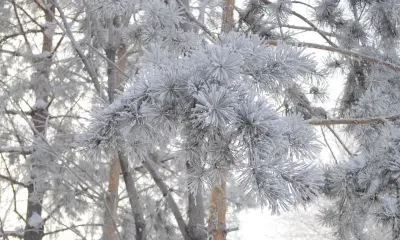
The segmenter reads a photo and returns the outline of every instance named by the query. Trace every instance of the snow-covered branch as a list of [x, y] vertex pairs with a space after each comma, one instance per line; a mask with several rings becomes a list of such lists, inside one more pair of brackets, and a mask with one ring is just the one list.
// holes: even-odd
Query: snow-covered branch
[[[394, 70], [399, 72], [400, 70], [400, 66], [390, 62], [382, 60], [379, 59], [374, 57], [351, 51], [340, 48], [333, 47], [314, 43], [306, 42], [294, 42], [286, 41], [283, 43], [290, 45], [298, 47], [304, 47], [318, 49], [341, 54], [348, 57], [353, 58], [356, 60], [362, 60], [373, 63], [377, 64], [381, 64]], [[274, 40], [268, 40], [267, 43], [268, 45], [277, 46], [280, 41]]]
[[365, 118], [358, 118], [338, 119], [310, 119], [305, 122], [311, 125], [322, 126], [335, 125], [339, 125], [360, 124], [383, 124], [389, 121], [395, 121], [400, 119], [400, 115], [396, 115], [387, 117]]

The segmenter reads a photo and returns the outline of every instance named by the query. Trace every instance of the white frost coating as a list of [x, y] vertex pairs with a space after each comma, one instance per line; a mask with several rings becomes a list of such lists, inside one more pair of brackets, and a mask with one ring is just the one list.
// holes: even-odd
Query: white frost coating
[[42, 226], [43, 220], [43, 219], [38, 213], [34, 212], [33, 212], [31, 216], [28, 220], [28, 224], [32, 227], [38, 229]]
[[35, 102], [34, 107], [36, 109], [43, 109], [47, 107], [47, 103], [42, 99], [39, 99]]
[[380, 198], [383, 209], [385, 214], [389, 216], [395, 216], [397, 212], [398, 204], [396, 203], [398, 203], [397, 199], [391, 196], [386, 195]]
[[44, 26], [45, 32], [44, 30], [44, 34], [49, 38], [52, 38], [54, 36], [55, 30], [57, 26], [58, 25], [54, 22], [46, 22]]

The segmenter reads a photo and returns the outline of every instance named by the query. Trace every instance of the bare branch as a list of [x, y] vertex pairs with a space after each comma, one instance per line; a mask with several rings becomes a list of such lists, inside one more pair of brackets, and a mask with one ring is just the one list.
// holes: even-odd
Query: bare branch
[[323, 136], [324, 141], [330, 152], [336, 164], [338, 164], [338, 161], [328, 141], [326, 137], [326, 135], [323, 129], [323, 127], [321, 127], [321, 132]]
[[0, 44], [1, 44], [9, 39], [19, 36], [25, 33], [25, 34], [30, 33], [39, 33], [43, 32], [43, 30], [35, 29], [29, 29], [31, 30], [27, 30], [23, 33], [15, 33], [3, 36], [0, 40]]
[[7, 239], [7, 237], [13, 237], [17, 238], [22, 239], [24, 234], [24, 231], [3, 231], [5, 232], [0, 232], [0, 237], [3, 238]]
[[159, 173], [155, 167], [154, 163], [155, 159], [149, 159], [152, 158], [156, 158], [156, 156], [152, 154], [151, 153], [150, 158], [145, 161], [143, 161], [143, 165], [148, 171], [158, 187], [162, 193], [167, 199], [168, 204], [176, 220], [184, 240], [191, 240], [191, 238], [188, 233], [186, 224], [179, 209], [177, 204], [173, 198], [166, 183], [161, 178]]
[[[345, 56], [361, 60], [367, 61], [372, 63], [381, 64], [392, 69], [396, 71], [400, 71], [400, 66], [386, 61], [375, 58], [374, 57], [355, 52], [342, 49], [334, 47], [306, 42], [292, 42], [286, 41], [282, 43], [284, 43], [293, 46], [300, 47], [304, 47], [318, 49], [327, 51], [332, 52], [339, 53]], [[280, 41], [274, 40], [269, 40], [265, 42], [268, 45], [277, 46]]]
[[129, 75], [128, 75], [120, 68], [113, 62], [104, 55], [97, 49], [90, 44], [87, 45], [94, 50], [96, 54], [97, 54], [104, 59], [110, 64], [114, 67], [122, 74], [128, 79], [130, 78]]
[[91, 224], [86, 224], [72, 225], [69, 227], [67, 227], [63, 228], [48, 232], [44, 233], [44, 236], [49, 235], [56, 234], [62, 232], [71, 230], [76, 228], [83, 227], [101, 227], [104, 225], [100, 223], [97, 223], [99, 224], [93, 223]]
[[192, 21], [196, 24], [207, 34], [208, 34], [211, 39], [210, 39], [213, 43], [216, 39], [216, 38], [212, 32], [202, 23], [193, 16], [190, 11], [182, 2], [181, 0], [177, 0], [177, 2], [184, 11], [188, 18], [188, 19]]
[[34, 148], [32, 146], [14, 147], [0, 146], [0, 153], [17, 153], [25, 155], [31, 154], [33, 152]]
[[400, 119], [400, 115], [396, 115], [392, 116], [385, 117], [367, 118], [359, 118], [339, 119], [315, 119], [307, 120], [306, 123], [312, 125], [319, 126], [340, 125], [361, 124], [383, 124], [388, 122], [389, 121], [395, 121]]
[[84, 64], [89, 75], [94, 85], [96, 90], [100, 96], [103, 100], [107, 100], [106, 99], [101, 89], [101, 86], [98, 78], [96, 73], [95, 72], [91, 63], [86, 57], [76, 41], [72, 33], [69, 25], [66, 19], [66, 17], [64, 13], [60, 7], [57, 0], [52, 0], [52, 1], [54, 5], [57, 9], [60, 15], [61, 21], [62, 19], [62, 24], [56, 20], [55, 20], [58, 26], [59, 25], [62, 30], [67, 36], [70, 40], [73, 47], [76, 52], [81, 59]]
[[[338, 46], [334, 43], [321, 31], [320, 31], [318, 27], [305, 17], [298, 13], [292, 10], [287, 10], [289, 13], [304, 21], [306, 23], [312, 28], [333, 47], [338, 48]], [[267, 5], [271, 4], [273, 3], [268, 0], [262, 0], [263, 3]]]
[[27, 185], [14, 179], [11, 177], [10, 177], [0, 174], [0, 179], [3, 179], [13, 184], [18, 185], [24, 187], [28, 187]]

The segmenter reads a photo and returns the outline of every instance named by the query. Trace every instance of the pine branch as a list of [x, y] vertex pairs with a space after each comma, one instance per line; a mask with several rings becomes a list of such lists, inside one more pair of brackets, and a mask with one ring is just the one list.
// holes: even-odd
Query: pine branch
[[320, 29], [305, 17], [298, 13], [292, 10], [290, 10], [290, 13], [299, 18], [305, 22], [312, 28], [313, 28], [315, 32], [316, 32], [323, 38], [333, 47], [338, 48], [338, 45], [337, 45], [330, 40], [323, 32], [324, 31], [318, 30]]
[[[360, 60], [367, 61], [372, 63], [381, 64], [392, 69], [396, 71], [400, 71], [400, 66], [387, 61], [381, 60], [370, 56], [355, 52], [342, 49], [334, 47], [306, 42], [296, 42], [284, 41], [283, 43], [293, 46], [298, 47], [304, 47], [318, 49], [327, 51], [332, 52], [339, 53], [345, 56], [353, 58], [360, 61]], [[269, 40], [265, 42], [268, 45], [277, 46], [280, 41], [274, 40]]]
[[[300, 30], [309, 31], [313, 31], [315, 32], [316, 30], [314, 28], [310, 27], [299, 26], [295, 25], [285, 24], [281, 24], [282, 27], [293, 29]], [[332, 33], [320, 30], [318, 30], [322, 33], [327, 36], [331, 37], [335, 37], [336, 36]], [[269, 21], [268, 23], [270, 23]]]
[[[19, 8], [28, 18], [40, 28], [41, 28], [42, 32], [44, 29], [44, 27], [33, 17], [22, 7], [20, 5], [16, 4], [17, 8]], [[44, 11], [46, 10], [44, 9], [43, 9]], [[24, 32], [27, 33], [27, 31]]]
[[359, 124], [383, 124], [388, 122], [389, 121], [395, 121], [400, 119], [400, 115], [396, 115], [392, 116], [385, 117], [367, 118], [359, 118], [339, 119], [315, 119], [307, 120], [306, 123], [311, 125], [320, 126], [340, 125]]

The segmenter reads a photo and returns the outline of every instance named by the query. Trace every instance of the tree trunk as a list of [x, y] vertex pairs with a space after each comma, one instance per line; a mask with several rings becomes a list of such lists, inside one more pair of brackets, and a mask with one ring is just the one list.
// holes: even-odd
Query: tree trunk
[[[213, 236], [212, 240], [226, 240], [226, 213], [227, 209], [226, 200], [226, 179], [218, 179], [212, 187], [211, 191], [211, 195], [209, 208], [208, 231], [210, 236]], [[226, 33], [230, 32], [234, 26], [234, 22], [233, 13], [235, 5], [235, 0], [226, 0], [223, 10], [221, 32]]]
[[134, 216], [136, 233], [136, 240], [142, 240], [146, 239], [146, 233], [145, 231], [146, 225], [143, 212], [142, 207], [140, 203], [140, 198], [135, 185], [134, 181], [133, 172], [130, 171], [128, 159], [124, 153], [120, 152], [118, 155], [126, 187], [133, 216]]
[[[188, 220], [189, 218], [188, 225], [188, 231], [193, 240], [205, 240], [207, 237], [207, 233], [205, 227], [205, 217], [203, 197], [203, 193], [201, 188], [199, 188], [197, 193], [191, 193], [189, 190], [188, 201]], [[191, 168], [190, 164], [187, 161], [186, 165], [187, 167], [187, 171], [189, 174]]]
[[[118, 199], [119, 177], [121, 170], [118, 155], [116, 154], [111, 161], [109, 173], [108, 192], [106, 198], [106, 206], [104, 218], [103, 235], [103, 240], [116, 240], [117, 238], [116, 234], [117, 230], [115, 227], [117, 218], [117, 203]], [[107, 61], [108, 93], [108, 98], [110, 103], [114, 102], [115, 96], [115, 92], [117, 83], [116, 74], [116, 69], [114, 65], [116, 61], [116, 49], [114, 37], [114, 21], [109, 21], [109, 37], [107, 47], [105, 50], [106, 56], [109, 60], [109, 62]]]
[[[48, 86], [52, 61], [51, 55], [43, 59], [43, 66], [35, 75], [37, 83], [33, 88], [36, 100], [33, 110], [32, 122], [35, 129], [34, 132], [34, 142], [42, 141], [41, 137], [45, 137], [47, 128], [46, 125], [49, 115], [48, 111], [49, 105], [49, 98], [50, 90]], [[31, 180], [28, 186], [28, 199], [26, 217], [26, 223], [24, 235], [24, 240], [41, 240], [44, 235], [44, 226], [31, 226], [29, 223], [31, 218], [35, 216], [41, 217], [42, 213], [42, 207], [45, 190], [45, 186], [41, 184], [37, 184], [39, 176], [37, 176], [37, 172], [40, 171], [41, 166], [39, 159], [34, 159], [36, 158], [45, 156], [38, 156], [41, 154], [36, 153], [35, 156], [31, 157]], [[53, 34], [45, 31], [43, 35], [42, 53], [49, 54], [52, 52], [53, 44]], [[46, 27], [51, 27], [54, 22], [53, 16], [55, 12], [55, 6], [46, 0], [46, 4], [48, 8], [45, 12]]]
[[235, 4], [235, 0], [226, 0], [223, 10], [223, 15], [221, 31], [222, 32], [228, 33], [229, 32], [233, 29], [234, 25], [234, 20], [233, 15]]
[[212, 189], [209, 208], [209, 221], [208, 219], [209, 236], [213, 236], [213, 240], [226, 240], [226, 213], [227, 209], [226, 202], [226, 181], [221, 179], [219, 182], [215, 183]]
[[119, 178], [120, 168], [119, 159], [116, 155], [111, 162], [109, 174], [109, 179], [108, 192], [106, 198], [106, 203], [105, 216], [103, 230], [103, 240], [115, 240], [117, 239], [115, 226], [117, 218], [117, 206], [118, 196]]

